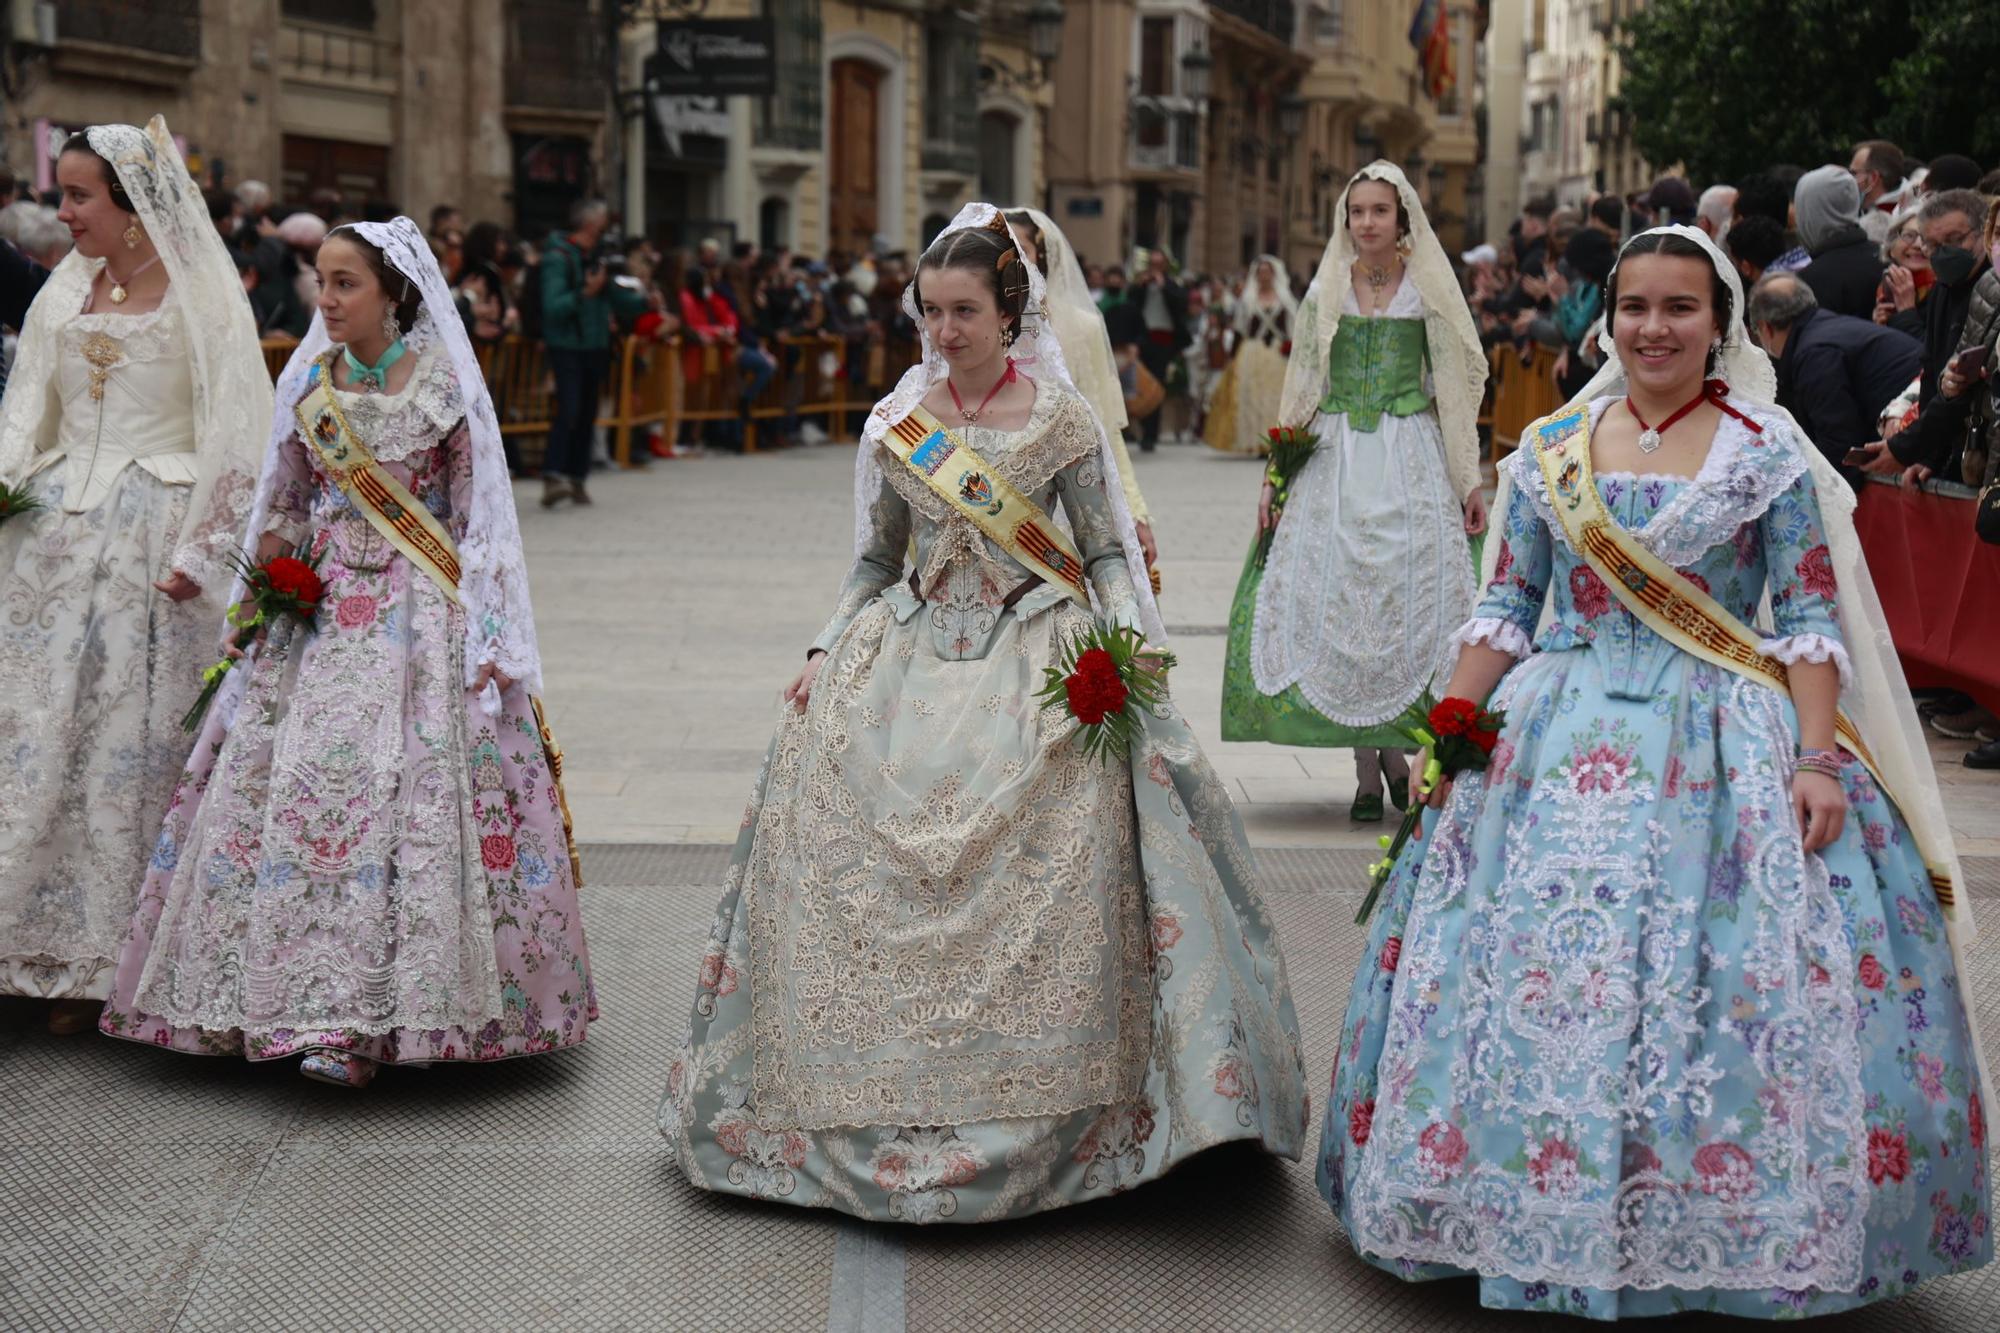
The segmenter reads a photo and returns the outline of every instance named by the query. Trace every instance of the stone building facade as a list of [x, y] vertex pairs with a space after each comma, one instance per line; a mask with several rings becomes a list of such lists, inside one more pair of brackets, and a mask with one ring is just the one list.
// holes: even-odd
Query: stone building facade
[[5, 154], [18, 176], [45, 174], [52, 134], [105, 120], [138, 123], [164, 113], [205, 185], [265, 180], [280, 200], [297, 203], [337, 190], [351, 207], [387, 201], [421, 218], [437, 203], [456, 203], [469, 215], [534, 227], [561, 213], [568, 195], [590, 186], [608, 112], [601, 13], [591, 0], [7, 0], [8, 59], [14, 92], [5, 109]]

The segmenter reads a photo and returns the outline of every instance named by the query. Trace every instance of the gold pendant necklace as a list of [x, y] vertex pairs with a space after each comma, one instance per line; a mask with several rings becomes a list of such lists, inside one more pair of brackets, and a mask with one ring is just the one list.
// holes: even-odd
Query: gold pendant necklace
[[155, 256], [137, 268], [125, 279], [120, 279], [112, 274], [107, 263], [104, 274], [111, 280], [110, 299], [113, 305], [122, 305], [128, 298], [127, 282], [138, 277], [160, 261], [160, 255]]
[[1391, 277], [1391, 270], [1386, 267], [1371, 266], [1366, 266], [1366, 278], [1372, 288], [1378, 293], [1387, 285]]

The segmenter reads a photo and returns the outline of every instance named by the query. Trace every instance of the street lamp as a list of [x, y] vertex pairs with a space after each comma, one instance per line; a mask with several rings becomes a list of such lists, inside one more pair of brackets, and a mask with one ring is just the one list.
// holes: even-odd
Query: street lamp
[[1061, 0], [1039, 0], [1029, 11], [1027, 19], [1030, 51], [1034, 59], [1044, 70], [1055, 61], [1059, 52], [1065, 20], [1065, 11]]
[[1307, 109], [1307, 104], [1304, 98], [1294, 91], [1285, 93], [1277, 102], [1277, 119], [1279, 132], [1282, 138], [1289, 141], [1296, 141], [1303, 132]]
[[1210, 91], [1210, 78], [1214, 63], [1213, 57], [1204, 49], [1198, 46], [1189, 50], [1182, 58], [1183, 93], [1191, 101], [1201, 103], [1207, 101]]

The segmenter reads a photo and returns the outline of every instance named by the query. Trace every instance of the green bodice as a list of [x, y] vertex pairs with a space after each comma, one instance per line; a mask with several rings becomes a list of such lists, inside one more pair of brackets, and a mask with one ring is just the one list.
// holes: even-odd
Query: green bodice
[[1328, 389], [1321, 402], [1321, 410], [1327, 414], [1346, 413], [1354, 430], [1368, 432], [1378, 429], [1382, 413], [1403, 417], [1419, 414], [1432, 404], [1423, 382], [1427, 350], [1423, 319], [1349, 315], [1342, 317], [1331, 346]]

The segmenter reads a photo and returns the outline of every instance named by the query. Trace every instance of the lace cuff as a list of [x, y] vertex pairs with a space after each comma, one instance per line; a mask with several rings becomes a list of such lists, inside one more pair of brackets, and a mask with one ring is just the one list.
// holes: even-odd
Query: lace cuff
[[1837, 666], [1841, 688], [1845, 690], [1853, 685], [1852, 665], [1846, 649], [1839, 640], [1822, 634], [1802, 633], [1761, 641], [1760, 652], [1788, 665], [1800, 662], [1823, 663], [1831, 660]]
[[1497, 617], [1475, 617], [1459, 629], [1453, 637], [1453, 642], [1467, 646], [1483, 644], [1519, 659], [1525, 659], [1533, 652], [1532, 642], [1527, 634], [1511, 620]]
[[177, 549], [170, 562], [171, 569], [184, 574], [203, 589], [228, 589], [233, 572], [224, 561], [203, 542], [190, 542]]
[[281, 510], [274, 509], [267, 517], [261, 535], [277, 535], [289, 546], [295, 549], [299, 547], [307, 534], [308, 526], [306, 522], [293, 519]]

